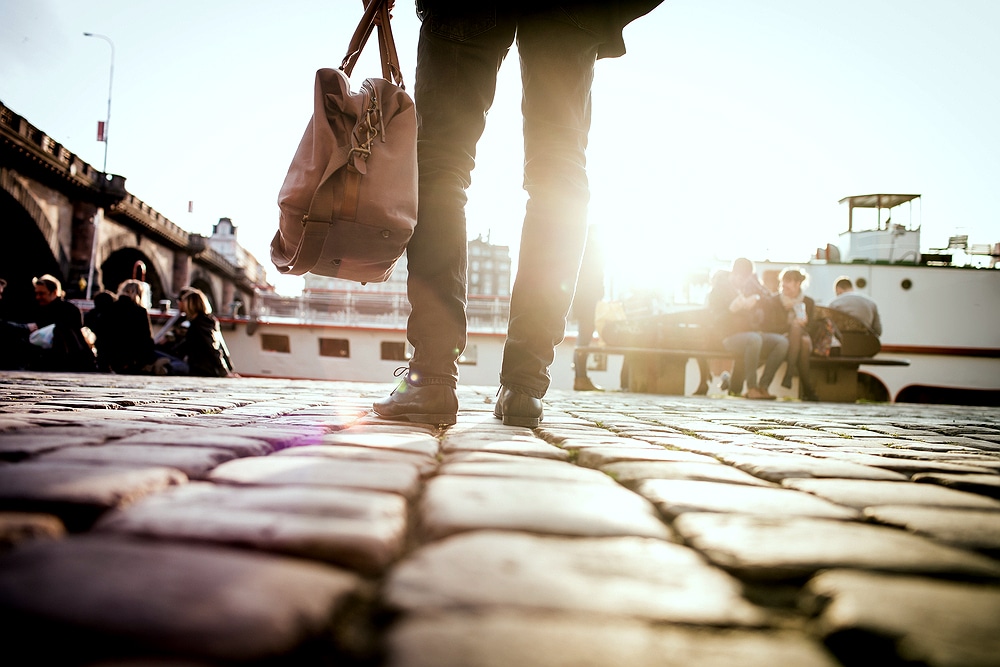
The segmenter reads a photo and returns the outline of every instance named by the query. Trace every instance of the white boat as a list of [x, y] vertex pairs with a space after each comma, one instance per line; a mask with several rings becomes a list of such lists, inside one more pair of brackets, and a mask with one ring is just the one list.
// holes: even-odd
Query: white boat
[[[907, 359], [910, 366], [861, 366], [859, 377], [859, 396], [868, 400], [965, 404], [1000, 405], [1000, 272], [997, 268], [1000, 245], [971, 246], [961, 237], [952, 238], [949, 247], [933, 253], [920, 253], [920, 230], [881, 220], [881, 213], [917, 199], [920, 195], [867, 195], [842, 199], [850, 208], [849, 225], [836, 245], [828, 245], [807, 262], [757, 262], [756, 269], [763, 282], [776, 290], [778, 272], [788, 266], [797, 266], [811, 277], [806, 291], [821, 306], [833, 299], [835, 279], [845, 275], [855, 282], [857, 291], [873, 298], [879, 306], [883, 328], [879, 357]], [[408, 305], [405, 294], [352, 292], [331, 290], [289, 297], [263, 292], [258, 295], [255, 311], [249, 317], [221, 318], [237, 372], [249, 376], [358, 381], [391, 383], [394, 370], [405, 365], [409, 350], [404, 332]], [[505, 297], [469, 297], [469, 344], [460, 362], [460, 383], [471, 385], [497, 385], [509, 303]], [[553, 389], [572, 389], [575, 332], [569, 330], [551, 368]], [[598, 355], [591, 358], [589, 375], [596, 384], [617, 390], [622, 357]], [[708, 288], [710, 266], [685, 285], [686, 301], [668, 304], [669, 309], [702, 307]], [[878, 220], [873, 229], [855, 229], [855, 208], [876, 209]], [[699, 380], [695, 361], [689, 363], [686, 393], [693, 394]], [[774, 385], [771, 390], [791, 395]]]

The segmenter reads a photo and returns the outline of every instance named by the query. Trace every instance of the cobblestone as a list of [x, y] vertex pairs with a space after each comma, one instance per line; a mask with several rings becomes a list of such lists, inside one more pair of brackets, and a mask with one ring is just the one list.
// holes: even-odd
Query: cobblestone
[[974, 407], [745, 401], [616, 393], [552, 392], [545, 400], [545, 421], [535, 430], [504, 426], [491, 415], [496, 387], [461, 387], [459, 423], [449, 428], [377, 420], [368, 409], [392, 384], [90, 375], [0, 373], [0, 622], [5, 630], [5, 664], [347, 665], [353, 667], [756, 666], [851, 667], [871, 664], [1000, 665], [1000, 410]]

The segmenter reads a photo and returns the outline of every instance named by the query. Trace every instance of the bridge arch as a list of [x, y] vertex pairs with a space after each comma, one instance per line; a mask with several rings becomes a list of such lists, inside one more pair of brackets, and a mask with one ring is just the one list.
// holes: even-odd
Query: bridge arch
[[0, 276], [8, 282], [3, 295], [3, 316], [13, 321], [27, 321], [34, 311], [35, 305], [32, 278], [48, 273], [58, 278], [65, 283], [67, 263], [65, 256], [56, 255], [60, 247], [55, 237], [55, 228], [45, 215], [44, 210], [24, 188], [10, 187], [16, 181], [5, 170], [0, 180], [4, 183], [0, 189], [0, 225], [4, 241], [0, 246]]
[[141, 250], [134, 247], [125, 246], [111, 252], [101, 264], [101, 283], [106, 290], [116, 292], [121, 283], [128, 279], [135, 277], [142, 278], [134, 275], [137, 262], [141, 262], [145, 269], [145, 280], [149, 285], [152, 306], [157, 306], [160, 300], [171, 298], [164, 285], [162, 274], [154, 262]]
[[58, 254], [59, 250], [58, 235], [58, 219], [54, 220], [50, 219], [44, 207], [25, 182], [8, 169], [2, 169], [0, 173], [0, 188], [15, 202], [20, 206], [24, 213], [37, 227], [54, 255]]

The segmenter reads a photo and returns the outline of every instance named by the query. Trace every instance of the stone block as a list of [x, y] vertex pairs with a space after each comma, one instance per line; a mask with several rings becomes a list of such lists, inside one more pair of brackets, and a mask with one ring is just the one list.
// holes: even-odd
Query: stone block
[[230, 461], [215, 468], [208, 476], [212, 482], [249, 485], [277, 485], [355, 488], [393, 492], [408, 498], [414, 497], [418, 491], [420, 478], [418, 468], [411, 464], [394, 461], [344, 461], [313, 457], [270, 456], [246, 458]]
[[687, 542], [716, 564], [744, 578], [758, 580], [800, 579], [823, 569], [846, 568], [900, 573], [975, 577], [988, 580], [1000, 577], [1000, 563], [988, 557], [943, 545], [898, 529], [855, 522], [810, 518], [778, 518], [762, 516], [688, 513], [678, 517], [672, 525]]
[[406, 535], [407, 503], [401, 496], [392, 493], [313, 487], [239, 487], [200, 483], [191, 483], [147, 498], [134, 505], [105, 515], [94, 530], [173, 540], [190, 540], [245, 547], [331, 562], [369, 574], [380, 572], [399, 556]]
[[206, 660], [218, 663], [261, 661], [288, 654], [305, 642], [328, 634], [332, 620], [360, 586], [357, 576], [328, 566], [285, 557], [212, 547], [117, 539], [105, 535], [74, 537], [57, 541], [32, 543], [0, 556], [0, 607], [9, 655], [30, 656], [40, 664], [67, 664], [113, 656], [147, 655]]
[[690, 512], [715, 512], [772, 516], [806, 516], [836, 519], [850, 519], [858, 517], [858, 511], [806, 494], [776, 487], [689, 480], [652, 479], [637, 484], [637, 492], [653, 502], [661, 512], [669, 516], [677, 516]]
[[813, 494], [838, 504], [859, 509], [881, 505], [922, 505], [942, 507], [991, 509], [1000, 511], [1000, 501], [974, 494], [928, 484], [916, 484], [904, 481], [883, 481], [844, 479], [790, 479], [783, 482], [784, 486]]
[[505, 609], [585, 612], [671, 622], [755, 626], [764, 623], [767, 615], [741, 597], [739, 582], [706, 563], [696, 552], [683, 546], [648, 538], [565, 538], [490, 531], [481, 531], [452, 537], [420, 548], [391, 571], [385, 586], [385, 599], [390, 608], [416, 613], [453, 611], [478, 612]]
[[521, 479], [449, 475], [436, 477], [427, 484], [420, 508], [421, 525], [429, 538], [436, 539], [459, 532], [482, 529], [503, 529], [563, 535], [596, 536], [636, 535], [669, 539], [671, 533], [658, 517], [652, 505], [641, 497], [615, 484], [558, 481], [551, 479]]
[[39, 456], [36, 460], [43, 462], [74, 462], [100, 465], [107, 464], [149, 466], [161, 466], [174, 468], [184, 473], [189, 479], [205, 479], [210, 471], [220, 464], [237, 457], [231, 450], [199, 446], [174, 446], [127, 444], [105, 444], [94, 446], [65, 448]]
[[1000, 511], [990, 510], [920, 506], [913, 505], [899, 506], [874, 506], [865, 510], [864, 515], [878, 522], [902, 527], [912, 532], [930, 537], [941, 542], [968, 549], [983, 551], [1000, 556]]
[[992, 667], [1000, 663], [1000, 588], [914, 577], [902, 577], [866, 572], [835, 570], [820, 574], [809, 582], [804, 592], [806, 605], [822, 609], [817, 626], [826, 641], [846, 664], [880, 662], [879, 649], [898, 659], [900, 663], [926, 665], [930, 667]]
[[170, 486], [187, 482], [187, 477], [176, 469], [164, 467], [144, 467], [121, 465], [97, 465], [62, 461], [38, 462], [29, 461], [0, 467], [0, 510], [27, 511], [53, 514], [59, 517], [70, 531], [85, 530], [106, 510], [130, 504], [147, 495], [161, 491]]
[[630, 488], [635, 488], [646, 480], [663, 479], [701, 481], [710, 481], [734, 484], [773, 487], [771, 483], [762, 480], [736, 468], [716, 462], [705, 463], [678, 461], [622, 461], [601, 466], [601, 471], [609, 475], [620, 483]]
[[840, 664], [816, 641], [796, 632], [732, 630], [699, 627], [660, 626], [624, 618], [549, 612], [499, 611], [472, 615], [458, 613], [406, 618], [389, 630], [386, 667], [733, 667], [774, 667], [780, 665], [799, 667], [836, 667]]

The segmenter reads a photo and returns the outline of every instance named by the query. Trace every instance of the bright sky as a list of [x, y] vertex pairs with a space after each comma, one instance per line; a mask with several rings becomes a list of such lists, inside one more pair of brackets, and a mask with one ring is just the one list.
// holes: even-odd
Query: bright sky
[[[882, 192], [922, 194], [921, 204], [901, 208], [893, 221], [922, 226], [923, 249], [946, 246], [949, 235], [968, 234], [971, 243], [1000, 242], [996, 187], [1000, 180], [1000, 39], [1000, 3], [993, 0], [670, 0], [626, 29], [627, 56], [598, 62], [589, 163], [592, 193], [590, 222], [605, 225], [611, 274], [620, 286], [635, 281], [661, 281], [674, 268], [742, 255], [761, 260], [803, 261], [847, 228], [847, 207], [836, 203], [845, 196]], [[123, 0], [0, 0], [0, 100], [97, 169], [103, 165], [105, 145], [96, 141], [96, 122], [106, 118], [111, 50], [107, 42], [81, 34], [88, 31], [109, 37], [115, 46], [108, 171], [126, 176], [126, 189], [183, 228], [207, 235], [221, 216], [234, 219], [241, 244], [263, 263], [280, 292], [297, 293], [302, 280], [281, 278], [271, 267], [268, 248], [277, 223], [277, 192], [310, 113], [314, 70], [339, 65], [361, 10], [361, 0], [287, 0], [279, 4], [238, 0], [179, 0], [158, 3]], [[523, 208], [518, 69], [513, 57], [502, 67], [499, 91], [480, 147], [468, 211], [470, 238], [481, 234], [516, 251]], [[418, 23], [410, 0], [397, 0], [394, 28], [406, 80], [412, 84]], [[380, 74], [371, 50], [355, 71], [356, 80]]]

